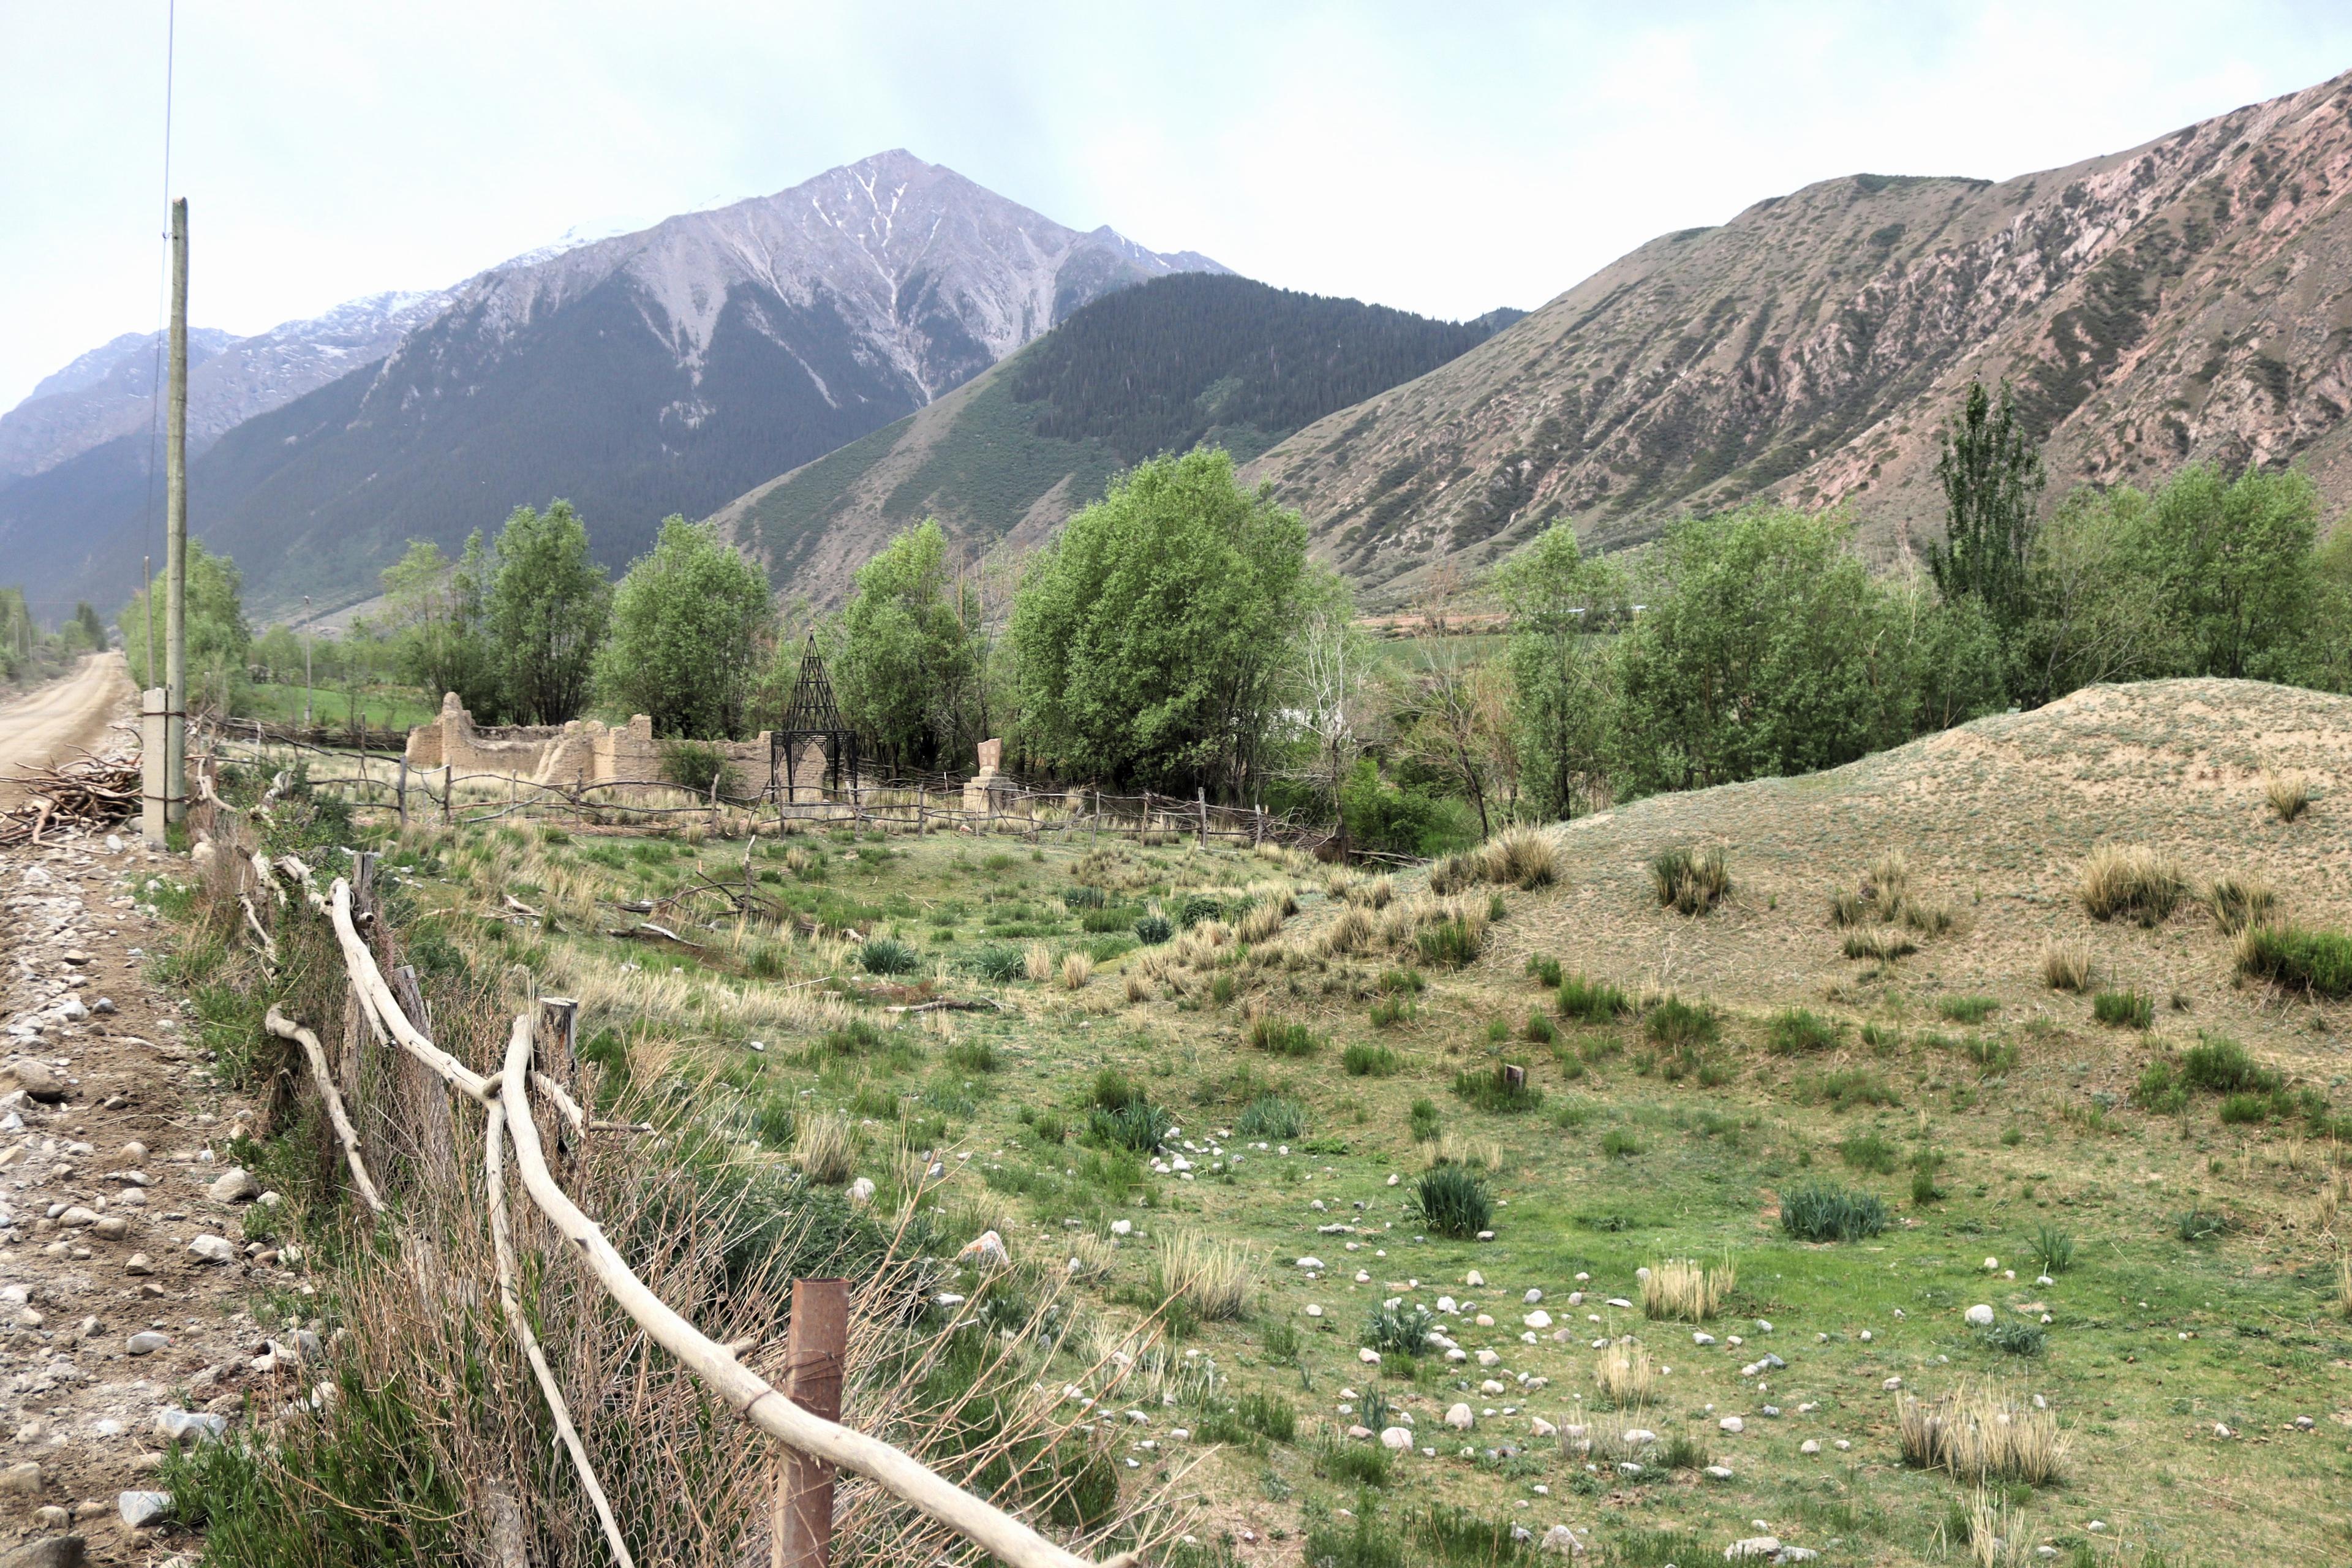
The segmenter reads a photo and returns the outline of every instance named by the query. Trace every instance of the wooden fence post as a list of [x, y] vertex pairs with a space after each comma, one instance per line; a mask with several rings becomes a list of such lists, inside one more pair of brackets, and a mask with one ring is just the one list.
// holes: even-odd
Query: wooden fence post
[[444, 794], [442, 800], [442, 815], [445, 827], [452, 823], [454, 795], [454, 764], [445, 764]]
[[1209, 816], [1204, 787], [1196, 787], [1196, 804], [1198, 807], [1199, 829], [1199, 844], [1202, 848], [1206, 848], [1209, 831]]
[[[786, 1347], [787, 1376], [784, 1392], [799, 1406], [828, 1421], [839, 1421], [849, 1294], [845, 1279], [797, 1279], [792, 1283]], [[833, 1466], [787, 1447], [780, 1454], [778, 1483], [772, 1507], [772, 1568], [829, 1568], [834, 1480]]]
[[1253, 849], [1263, 846], [1265, 839], [1265, 808], [1262, 802], [1255, 804], [1253, 828]]

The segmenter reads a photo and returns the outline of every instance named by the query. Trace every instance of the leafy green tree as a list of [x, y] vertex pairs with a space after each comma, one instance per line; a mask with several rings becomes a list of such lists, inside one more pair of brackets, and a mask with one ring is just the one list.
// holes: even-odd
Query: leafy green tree
[[2251, 469], [2229, 483], [2211, 464], [2193, 464], [2167, 482], [2142, 516], [2131, 563], [2152, 577], [2168, 621], [2180, 638], [2174, 662], [2179, 673], [2230, 678], [2294, 679], [2313, 620], [2317, 584], [2313, 557], [2317, 528], [2318, 495], [2313, 482], [2301, 472]]
[[109, 644], [109, 635], [101, 618], [92, 605], [84, 601], [77, 604], [73, 617], [61, 633], [69, 647], [77, 650], [97, 651], [105, 649]]
[[[233, 711], [245, 679], [251, 636], [241, 605], [241, 575], [228, 556], [213, 554], [198, 541], [191, 539], [185, 559], [184, 630], [189, 702], [222, 712]], [[166, 583], [159, 572], [145, 590], [134, 595], [117, 618], [134, 679], [142, 689], [160, 683], [163, 673], [149, 668], [146, 638], [146, 607], [151, 595], [155, 605], [155, 663], [164, 662]]]
[[604, 569], [591, 559], [586, 528], [568, 500], [556, 500], [542, 512], [525, 505], [511, 512], [499, 536], [482, 619], [506, 713], [516, 722], [552, 726], [578, 716], [587, 704], [597, 650], [605, 636], [613, 592]]
[[597, 660], [601, 693], [619, 707], [650, 716], [656, 734], [667, 738], [739, 738], [743, 734], [770, 612], [770, 588], [764, 574], [719, 535], [715, 524], [691, 523], [675, 513], [663, 521], [654, 550], [634, 562], [614, 595], [610, 634]]
[[1971, 381], [1962, 411], [1944, 430], [1937, 472], [1947, 498], [1947, 540], [1928, 547], [1927, 561], [1936, 585], [1948, 602], [1973, 596], [1981, 602], [1995, 626], [2008, 636], [2028, 615], [2027, 570], [2039, 500], [2046, 479], [2041, 458], [2017, 419], [2010, 386], [2004, 382], [1996, 405], [1980, 382]]
[[1622, 572], [1606, 563], [1584, 558], [1572, 526], [1562, 521], [1549, 528], [1496, 570], [1493, 584], [1510, 614], [1507, 662], [1512, 681], [1511, 732], [1520, 761], [1523, 789], [1530, 809], [1543, 820], [1567, 819], [1583, 788], [1606, 771], [1606, 748], [1614, 689], [1613, 673], [1595, 635], [1614, 626], [1625, 612], [1626, 584]]
[[1103, 500], [1081, 510], [1034, 559], [1017, 595], [1011, 626], [1025, 733], [1034, 751], [1070, 773], [1167, 787], [1207, 783], [1237, 798], [1258, 773], [1305, 579], [1305, 527], [1297, 514], [1238, 484], [1229, 454], [1214, 448], [1153, 459], [1114, 479]]
[[1908, 653], [1889, 594], [1849, 548], [1849, 528], [1830, 517], [1759, 506], [1726, 515], [1683, 520], [1670, 526], [1644, 574], [1646, 599], [1622, 645], [1619, 710], [1620, 767], [1626, 785], [1637, 792], [1690, 788], [1835, 766], [1907, 737], [1915, 700]]
[[895, 758], [926, 771], [938, 766], [943, 756], [985, 736], [988, 710], [983, 679], [985, 638], [977, 588], [950, 576], [945, 533], [934, 519], [898, 535], [856, 574], [855, 591], [835, 628], [832, 675], [845, 720]]
[[401, 560], [382, 573], [389, 629], [398, 651], [399, 668], [406, 680], [424, 689], [428, 701], [436, 707], [444, 694], [454, 692], [478, 723], [502, 722], [504, 710], [497, 665], [486, 626], [485, 605], [492, 566], [480, 530], [469, 533], [462, 559], [453, 563], [435, 543], [413, 540]]

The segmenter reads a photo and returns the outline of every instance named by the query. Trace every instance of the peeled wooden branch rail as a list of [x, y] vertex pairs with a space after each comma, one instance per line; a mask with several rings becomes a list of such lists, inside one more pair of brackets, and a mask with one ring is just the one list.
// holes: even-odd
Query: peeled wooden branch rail
[[[490, 1108], [494, 1162], [501, 1122], [526, 1191], [623, 1310], [746, 1420], [795, 1450], [860, 1475], [971, 1541], [1011, 1568], [1097, 1568], [1094, 1563], [1052, 1542], [1021, 1521], [951, 1483], [897, 1447], [807, 1412], [738, 1361], [732, 1348], [710, 1341], [640, 1281], [598, 1226], [562, 1192], [547, 1164], [530, 1099], [533, 1079], [529, 1017], [517, 1019], [499, 1079], [488, 1079], [467, 1068], [423, 1036], [401, 1011], [352, 921], [351, 886], [338, 878], [327, 901], [352, 987], [378, 1029], [450, 1083]], [[580, 1448], [572, 1453], [610, 1532], [610, 1520]], [[548, 1373], [541, 1376], [561, 1429], [569, 1424]], [[1130, 1552], [1107, 1560], [1100, 1568], [1134, 1568], [1138, 1558]], [[580, 1126], [578, 1108], [565, 1096], [556, 1100], [567, 1118]], [[494, 1226], [503, 1213], [503, 1197], [495, 1197]]]
[[361, 1151], [359, 1137], [334, 1082], [316, 1033], [289, 1019], [276, 1005], [270, 1006], [264, 1022], [271, 1034], [296, 1041], [302, 1047], [349, 1165], [356, 1189], [372, 1212], [382, 1215], [387, 1206], [373, 1180]]

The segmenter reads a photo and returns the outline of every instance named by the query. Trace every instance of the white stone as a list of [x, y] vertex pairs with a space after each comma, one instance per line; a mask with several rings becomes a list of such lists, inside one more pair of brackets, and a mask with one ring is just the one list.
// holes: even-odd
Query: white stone
[[1724, 1554], [1727, 1561], [1738, 1562], [1776, 1558], [1782, 1549], [1782, 1544], [1778, 1538], [1767, 1535], [1741, 1539], [1726, 1548]]
[[1979, 1303], [1969, 1307], [1965, 1313], [1966, 1321], [1971, 1326], [1982, 1328], [1993, 1326], [1996, 1317], [1995, 1310], [1989, 1304]]
[[1457, 1402], [1449, 1408], [1444, 1417], [1445, 1424], [1455, 1430], [1467, 1431], [1473, 1427], [1475, 1419], [1471, 1407], [1465, 1403]]
[[1531, 1423], [1531, 1436], [1539, 1438], [1551, 1437], [1557, 1436], [1558, 1429], [1555, 1425], [1540, 1417], [1533, 1417]]
[[248, 1201], [259, 1197], [261, 1190], [254, 1177], [241, 1166], [231, 1166], [212, 1182], [207, 1189], [207, 1194], [213, 1201], [226, 1204]]
[[1384, 1447], [1392, 1451], [1407, 1451], [1412, 1447], [1412, 1434], [1409, 1429], [1400, 1426], [1389, 1426], [1381, 1432], [1380, 1440]]
[[1377, 1365], [1381, 1363], [1381, 1358], [1380, 1352], [1368, 1347], [1360, 1349], [1358, 1353], [1360, 1362], [1367, 1365]]
[[197, 1236], [189, 1243], [188, 1250], [205, 1261], [218, 1264], [227, 1264], [236, 1260], [238, 1255], [237, 1249], [232, 1243], [218, 1236], [205, 1234]]
[[127, 1342], [127, 1353], [132, 1356], [142, 1356], [168, 1348], [171, 1339], [160, 1331], [145, 1331], [131, 1335]]
[[1483, 1288], [1486, 1282], [1481, 1272], [1475, 1268], [1468, 1271], [1465, 1278], [1465, 1285], [1475, 1288]]
[[131, 1529], [142, 1529], [169, 1515], [173, 1503], [172, 1494], [158, 1490], [126, 1490], [120, 1493], [118, 1503], [119, 1514], [124, 1525]]
[[1553, 1321], [1549, 1313], [1540, 1309], [1526, 1313], [1523, 1319], [1523, 1324], [1528, 1328], [1535, 1330], [1544, 1330], [1552, 1327]]
[[1133, 1234], [1134, 1227], [1132, 1221], [1123, 1218], [1111, 1222], [1110, 1232], [1114, 1237], [1125, 1237]]
[[854, 1205], [864, 1206], [873, 1202], [877, 1190], [876, 1184], [868, 1177], [860, 1176], [851, 1183], [847, 1195]]
[[992, 1228], [984, 1231], [961, 1249], [958, 1255], [959, 1261], [969, 1267], [990, 1268], [1008, 1268], [1012, 1261], [1005, 1245], [1000, 1234]]
[[1730, 1435], [1740, 1435], [1744, 1430], [1744, 1419], [1738, 1416], [1727, 1416], [1718, 1421], [1719, 1430]]
[[1305, 1307], [1305, 1314], [1310, 1318], [1318, 1319], [1324, 1316], [1324, 1310], [1319, 1304], [1310, 1303]]
[[1734, 1479], [1734, 1472], [1727, 1467], [1717, 1464], [1706, 1467], [1705, 1473], [1712, 1479], [1725, 1480]]
[[1540, 1289], [1531, 1289], [1525, 1292], [1523, 1299], [1524, 1303], [1531, 1306], [1542, 1300], [1543, 1293]]
[[1808, 1438], [1800, 1445], [1800, 1453], [1808, 1456], [1818, 1455], [1822, 1450], [1820, 1441]]

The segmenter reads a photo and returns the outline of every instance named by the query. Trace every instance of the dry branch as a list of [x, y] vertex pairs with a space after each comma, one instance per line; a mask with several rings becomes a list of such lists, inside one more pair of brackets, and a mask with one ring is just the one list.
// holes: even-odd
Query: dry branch
[[100, 830], [123, 823], [141, 809], [142, 787], [138, 759], [116, 752], [11, 774], [8, 781], [26, 787], [28, 798], [21, 805], [0, 813], [0, 846], [39, 841], [39, 836], [51, 823]]
[[332, 1079], [320, 1042], [314, 1032], [290, 1020], [274, 1005], [266, 1015], [265, 1025], [273, 1035], [296, 1041], [302, 1048], [325, 1105], [331, 1123], [343, 1148], [355, 1187], [373, 1213], [383, 1214], [387, 1206], [373, 1180], [361, 1152], [358, 1135]]

